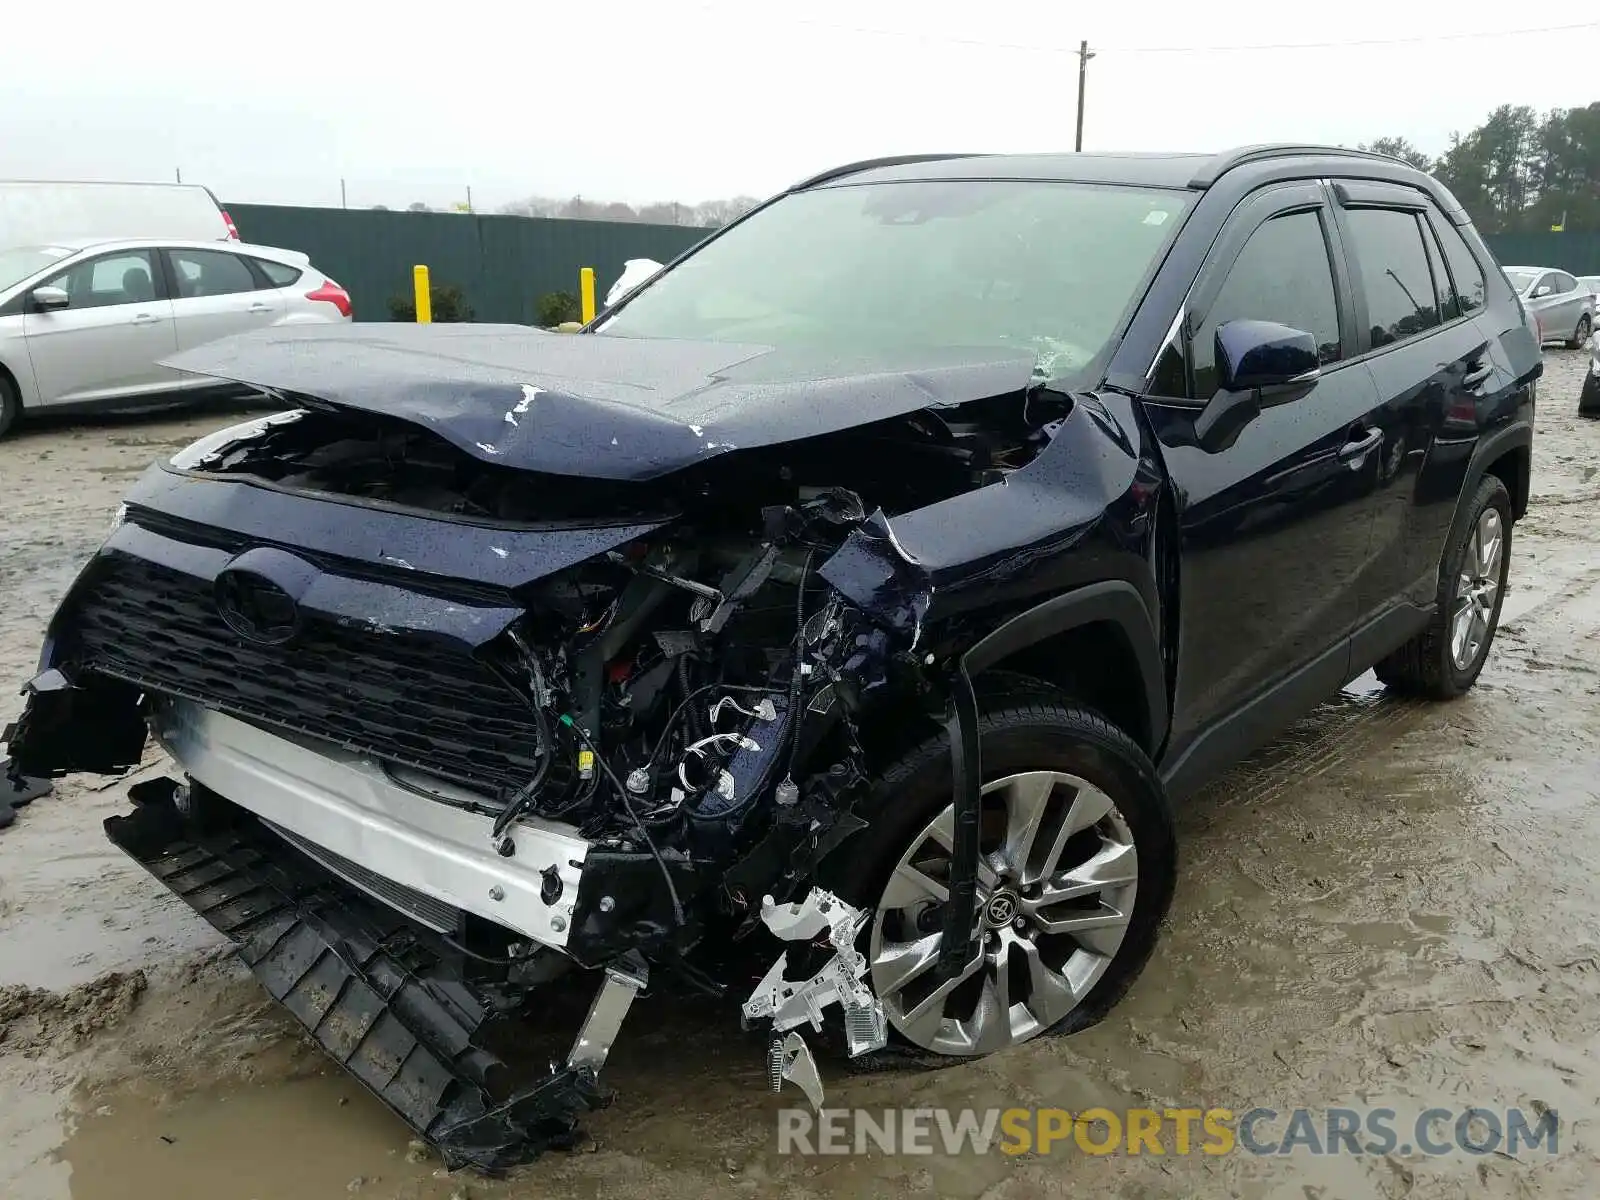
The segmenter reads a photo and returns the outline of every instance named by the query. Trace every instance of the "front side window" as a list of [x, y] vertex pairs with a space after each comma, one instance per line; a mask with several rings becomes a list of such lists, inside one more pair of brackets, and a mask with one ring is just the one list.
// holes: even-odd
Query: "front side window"
[[1393, 209], [1352, 209], [1346, 213], [1360, 283], [1366, 298], [1370, 341], [1373, 348], [1390, 345], [1440, 325], [1441, 319], [1418, 217], [1413, 211]]
[[175, 298], [180, 299], [233, 294], [257, 290], [257, 282], [244, 261], [236, 255], [219, 251], [182, 249], [168, 251], [174, 274]]
[[1193, 376], [1192, 397], [1207, 400], [1218, 390], [1214, 343], [1216, 329], [1229, 321], [1245, 319], [1275, 322], [1311, 333], [1317, 343], [1322, 364], [1338, 361], [1342, 353], [1336, 293], [1322, 222], [1315, 210], [1273, 217], [1262, 224], [1248, 239], [1192, 342]]
[[642, 289], [600, 327], [601, 334], [736, 342], [808, 350], [828, 358], [860, 358], [956, 348], [1018, 350], [1034, 355], [1036, 376], [1080, 385], [1108, 352], [1194, 200], [1192, 194], [1173, 190], [1036, 181], [910, 181], [826, 186], [787, 196], [727, 231]]
[[78, 263], [44, 282], [41, 286], [59, 288], [67, 293], [71, 311], [153, 301], [157, 296], [152, 258], [149, 251], [139, 250], [105, 255]]

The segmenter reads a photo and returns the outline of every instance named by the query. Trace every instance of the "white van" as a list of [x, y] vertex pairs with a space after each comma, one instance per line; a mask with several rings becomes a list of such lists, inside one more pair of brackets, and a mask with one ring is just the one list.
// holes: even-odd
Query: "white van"
[[239, 240], [234, 223], [208, 188], [193, 184], [0, 180], [0, 248], [52, 244], [70, 238], [152, 238], [198, 240]]

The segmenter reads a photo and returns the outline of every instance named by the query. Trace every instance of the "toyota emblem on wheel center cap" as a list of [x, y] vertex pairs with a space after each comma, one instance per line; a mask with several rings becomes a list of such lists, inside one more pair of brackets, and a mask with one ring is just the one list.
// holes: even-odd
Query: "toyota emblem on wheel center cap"
[[999, 892], [988, 901], [984, 910], [986, 921], [995, 928], [1009, 925], [1018, 913], [1018, 905], [1016, 897], [1008, 892]]

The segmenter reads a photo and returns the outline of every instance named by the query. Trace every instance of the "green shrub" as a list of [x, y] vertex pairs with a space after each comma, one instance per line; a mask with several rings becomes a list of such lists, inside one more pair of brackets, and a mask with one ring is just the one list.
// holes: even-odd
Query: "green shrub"
[[[457, 323], [472, 322], [475, 310], [468, 304], [460, 285], [431, 285], [430, 290], [432, 320], [437, 323]], [[416, 322], [415, 298], [413, 294], [398, 294], [390, 298], [388, 305], [393, 321]]]
[[541, 295], [536, 302], [536, 324], [543, 328], [550, 328], [569, 322], [581, 320], [581, 307], [579, 297], [572, 292], [558, 291]]

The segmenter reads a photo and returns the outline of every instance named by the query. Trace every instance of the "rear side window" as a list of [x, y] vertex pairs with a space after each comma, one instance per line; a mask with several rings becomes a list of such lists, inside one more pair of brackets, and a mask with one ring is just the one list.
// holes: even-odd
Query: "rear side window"
[[172, 268], [175, 287], [174, 299], [196, 298], [232, 294], [257, 290], [258, 284], [245, 262], [237, 255], [220, 251], [181, 249], [167, 251]]
[[1423, 220], [1421, 226], [1430, 272], [1433, 280], [1435, 300], [1443, 321], [1452, 321], [1461, 315], [1461, 308], [1443, 262], [1442, 253], [1437, 240], [1428, 222]]
[[1371, 346], [1375, 348], [1390, 345], [1439, 326], [1441, 319], [1417, 214], [1410, 211], [1390, 209], [1351, 209], [1345, 214], [1354, 245], [1358, 276], [1366, 299]]
[[1574, 277], [1562, 272], [1555, 273], [1555, 279], [1558, 292], [1563, 293], [1569, 292], [1577, 289], [1577, 281]]
[[297, 282], [303, 274], [300, 270], [282, 263], [258, 258], [252, 260], [273, 286], [278, 288], [290, 286]]
[[1309, 211], [1274, 217], [1263, 223], [1247, 240], [1193, 342], [1193, 397], [1208, 400], [1218, 389], [1214, 340], [1216, 328], [1232, 320], [1251, 319], [1276, 322], [1312, 333], [1317, 342], [1322, 364], [1338, 361], [1342, 351], [1335, 289], [1327, 245], [1319, 214]]
[[1453, 282], [1454, 292], [1463, 314], [1469, 314], [1482, 308], [1485, 302], [1485, 275], [1460, 232], [1447, 221], [1436, 220], [1431, 223], [1440, 240]]

